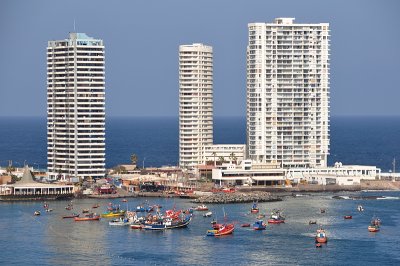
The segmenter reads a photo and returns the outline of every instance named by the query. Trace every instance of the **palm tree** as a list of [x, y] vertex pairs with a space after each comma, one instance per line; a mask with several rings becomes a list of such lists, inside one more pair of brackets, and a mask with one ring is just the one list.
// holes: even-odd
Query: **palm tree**
[[214, 158], [214, 168], [216, 165], [216, 152], [213, 152], [212, 154]]
[[236, 157], [234, 153], [232, 152], [229, 157], [231, 161], [232, 164], [234, 160], [235, 162]]
[[135, 154], [131, 154], [130, 158], [132, 165], [136, 165], [137, 164], [138, 156]]
[[220, 156], [218, 160], [219, 160], [221, 164], [225, 162], [225, 160], [223, 156]]

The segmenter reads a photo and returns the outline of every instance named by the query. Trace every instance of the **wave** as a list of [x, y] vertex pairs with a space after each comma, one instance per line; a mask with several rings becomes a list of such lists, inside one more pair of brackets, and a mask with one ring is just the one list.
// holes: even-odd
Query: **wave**
[[380, 197], [375, 198], [378, 200], [396, 200], [400, 199], [400, 197], [385, 196], [382, 196]]

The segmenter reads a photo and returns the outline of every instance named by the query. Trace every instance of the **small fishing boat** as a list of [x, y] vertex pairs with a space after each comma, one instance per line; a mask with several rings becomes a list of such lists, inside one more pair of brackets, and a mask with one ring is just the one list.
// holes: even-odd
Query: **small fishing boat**
[[379, 232], [380, 231], [380, 227], [377, 225], [372, 225], [368, 226], [368, 231], [371, 232]]
[[133, 219], [123, 218], [122, 217], [118, 219], [114, 219], [111, 221], [109, 221], [109, 225], [114, 226], [124, 226], [131, 225], [133, 221]]
[[96, 221], [100, 220], [100, 216], [95, 214], [90, 214], [92, 215], [87, 215], [83, 217], [74, 217], [74, 221]]
[[317, 221], [315, 220], [310, 220], [309, 223], [310, 225], [317, 224]]
[[40, 211], [35, 211], [34, 214], [34, 216], [38, 216], [41, 215]]
[[62, 216], [63, 219], [72, 218], [79, 217], [79, 214], [73, 213], [73, 214]]
[[251, 213], [258, 213], [259, 212], [259, 208], [257, 207], [257, 203], [253, 203], [253, 205], [251, 209]]
[[115, 217], [124, 216], [126, 211], [124, 210], [121, 210], [117, 211], [110, 211], [102, 213], [101, 216], [103, 218], [110, 218]]
[[350, 215], [346, 215], [345, 214], [344, 219], [352, 219], [352, 216]]
[[177, 219], [165, 218], [152, 222], [145, 222], [144, 227], [145, 230], [160, 230], [173, 229], [186, 227], [191, 221], [192, 217], [190, 214], [182, 219]]
[[283, 223], [285, 222], [285, 218], [286, 217], [282, 216], [281, 211], [277, 210], [274, 210], [271, 214], [270, 218], [266, 221], [269, 223], [274, 224], [278, 224]]
[[326, 209], [322, 208], [320, 210], [321, 213], [326, 213]]
[[363, 206], [362, 205], [358, 205], [357, 208], [357, 209], [359, 212], [363, 212], [364, 210]]
[[124, 198], [124, 199], [121, 200], [121, 202], [128, 202], [128, 200]]
[[207, 231], [207, 236], [220, 236], [232, 234], [235, 228], [234, 224], [232, 223], [230, 224], [225, 224], [221, 225], [217, 228], [214, 227], [214, 229], [210, 230]]
[[319, 230], [318, 228], [315, 239], [316, 243], [327, 243], [328, 239], [326, 233], [324, 229], [320, 228]]
[[89, 213], [89, 209], [84, 209], [83, 208], [82, 213]]
[[211, 221], [212, 226], [213, 225], [217, 224], [217, 221], [215, 219]]
[[266, 225], [263, 220], [260, 220], [256, 221], [253, 225], [253, 229], [256, 230], [264, 230], [266, 229]]
[[209, 212], [208, 212], [204, 214], [203, 213], [203, 217], [211, 217], [213, 213], [211, 211]]
[[95, 204], [91, 207], [93, 208], [97, 208], [101, 206], [99, 204]]
[[209, 208], [205, 205], [203, 204], [198, 206], [194, 209], [197, 211], [207, 211], [208, 209]]
[[130, 226], [131, 229], [143, 229], [144, 228], [144, 224], [140, 223], [132, 223]]
[[46, 212], [52, 212], [54, 210], [49, 208], [48, 208], [47, 207]]
[[250, 227], [250, 223], [245, 223], [240, 226], [242, 227]]

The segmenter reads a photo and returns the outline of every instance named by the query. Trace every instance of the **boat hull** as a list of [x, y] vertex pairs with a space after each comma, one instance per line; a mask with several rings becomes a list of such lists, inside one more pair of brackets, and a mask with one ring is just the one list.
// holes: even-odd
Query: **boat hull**
[[280, 224], [286, 222], [284, 220], [276, 219], [269, 219], [266, 221], [270, 224]]
[[100, 220], [100, 216], [96, 216], [94, 217], [76, 217], [75, 216], [74, 221], [98, 221]]
[[123, 216], [125, 215], [125, 211], [119, 211], [121, 212], [117, 212], [105, 213], [101, 214], [102, 219], [103, 218], [107, 218], [118, 217]]
[[379, 232], [380, 231], [379, 227], [375, 226], [369, 226], [368, 229], [369, 232]]
[[174, 229], [187, 227], [191, 220], [191, 216], [190, 218], [187, 218], [183, 221], [175, 222], [170, 224], [145, 224], [144, 227], [145, 230], [159, 230], [157, 231], [163, 230]]
[[327, 243], [328, 239], [327, 241], [327, 237], [321, 237], [323, 238], [319, 237], [316, 237], [316, 242], [319, 243]]
[[215, 236], [215, 237], [227, 235], [232, 234], [235, 228], [233, 224], [228, 224], [230, 225], [227, 225], [222, 229], [215, 230], [217, 229], [212, 230], [208, 230], [207, 232], [207, 236]]

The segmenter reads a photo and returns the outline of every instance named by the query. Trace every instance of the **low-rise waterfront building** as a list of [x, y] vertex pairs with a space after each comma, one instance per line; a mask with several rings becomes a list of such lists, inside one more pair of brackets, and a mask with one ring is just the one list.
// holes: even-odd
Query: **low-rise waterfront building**
[[240, 162], [245, 159], [246, 148], [246, 144], [214, 144], [205, 146], [202, 163], [205, 164], [209, 164], [211, 161], [215, 165], [219, 163], [225, 162], [236, 162], [234, 163]]
[[9, 184], [0, 186], [0, 199], [3, 200], [43, 199], [54, 199], [68, 197], [72, 196], [74, 191], [74, 185], [58, 184], [52, 184], [36, 182], [34, 179], [28, 166], [26, 166], [21, 180], [13, 184]]

